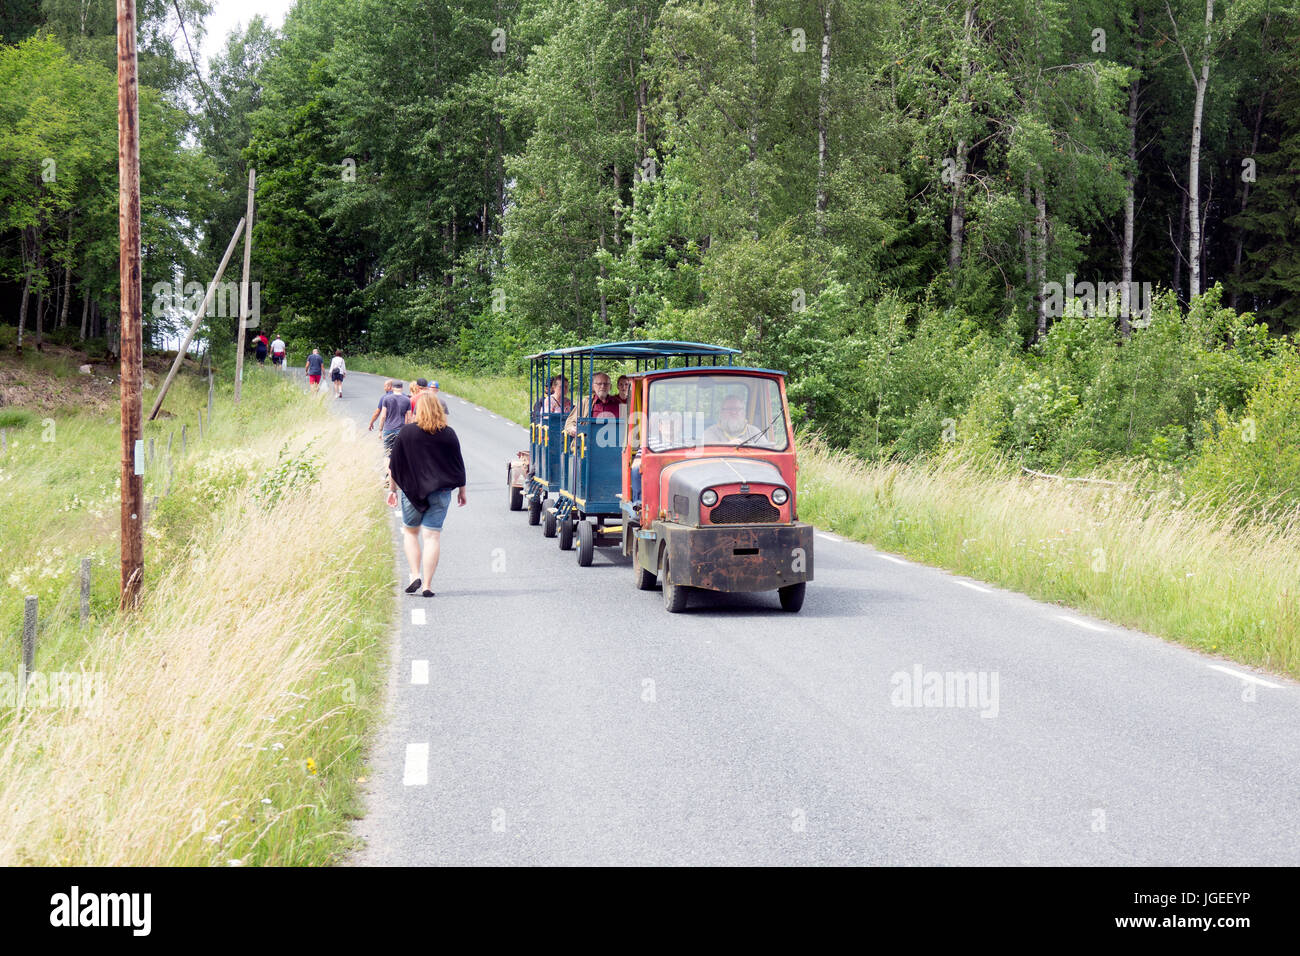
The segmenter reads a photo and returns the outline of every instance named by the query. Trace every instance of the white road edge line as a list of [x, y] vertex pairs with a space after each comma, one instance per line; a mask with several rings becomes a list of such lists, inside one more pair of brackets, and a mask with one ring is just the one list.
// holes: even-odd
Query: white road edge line
[[954, 582], [961, 586], [984, 593], [992, 593], [991, 589], [970, 582], [957, 580], [959, 581]]
[[830, 533], [824, 532], [815, 532], [815, 535], [826, 540], [837, 542], [841, 542], [845, 539]]
[[1098, 632], [1108, 632], [1109, 628], [1104, 627], [1066, 615], [1055, 615], [1057, 619], [1067, 622], [1079, 627]]
[[908, 561], [888, 555], [882, 554], [877, 554], [876, 556], [881, 559], [886, 560], [900, 565], [909, 566], [913, 563]]
[[1282, 686], [1260, 678], [1247, 674], [1241, 673], [1219, 665], [1207, 665], [1210, 669], [1222, 672], [1246, 682], [1274, 689], [1281, 689]]
[[429, 743], [413, 743], [406, 746], [403, 782], [404, 786], [420, 786], [427, 785], [428, 779], [428, 765]]
[[412, 660], [411, 665], [411, 684], [416, 685], [429, 685], [429, 660]]
[[411, 611], [411, 622], [415, 625], [424, 625], [426, 622], [426, 614], [424, 608], [413, 608]]

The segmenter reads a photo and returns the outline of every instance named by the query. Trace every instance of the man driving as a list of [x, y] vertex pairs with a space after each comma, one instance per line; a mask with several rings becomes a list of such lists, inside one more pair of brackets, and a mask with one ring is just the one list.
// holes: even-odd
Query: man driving
[[719, 418], [717, 422], [704, 430], [700, 437], [700, 444], [736, 445], [750, 440], [760, 435], [760, 430], [750, 424], [746, 416], [744, 399], [739, 395], [732, 395], [723, 399]]

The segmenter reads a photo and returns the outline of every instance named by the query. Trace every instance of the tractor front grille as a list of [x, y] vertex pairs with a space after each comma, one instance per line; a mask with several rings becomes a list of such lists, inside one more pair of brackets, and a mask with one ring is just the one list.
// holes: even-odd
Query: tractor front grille
[[762, 494], [731, 494], [723, 497], [717, 506], [712, 509], [709, 519], [712, 524], [774, 523], [779, 521], [780, 515], [779, 509], [773, 505], [767, 496]]

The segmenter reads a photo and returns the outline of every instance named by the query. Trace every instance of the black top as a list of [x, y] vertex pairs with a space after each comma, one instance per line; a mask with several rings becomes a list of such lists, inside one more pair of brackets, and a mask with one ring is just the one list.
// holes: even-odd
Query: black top
[[398, 433], [392, 448], [389, 466], [394, 481], [414, 507], [422, 514], [428, 508], [427, 498], [429, 494], [449, 488], [458, 488], [466, 485], [466, 472], [457, 435], [451, 427], [447, 426], [433, 433], [426, 432], [414, 422], [403, 426]]

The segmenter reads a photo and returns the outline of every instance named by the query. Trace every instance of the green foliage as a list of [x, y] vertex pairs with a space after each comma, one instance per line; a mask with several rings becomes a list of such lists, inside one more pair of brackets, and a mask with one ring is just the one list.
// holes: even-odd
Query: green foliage
[[276, 464], [261, 474], [253, 493], [254, 499], [265, 508], [270, 509], [287, 494], [294, 493], [300, 494], [318, 481], [322, 462], [312, 454], [313, 440], [295, 454], [291, 452], [289, 442], [284, 443], [278, 452]]
[[31, 410], [20, 408], [0, 408], [0, 428], [16, 429], [25, 427], [36, 421], [36, 416]]
[[1186, 491], [1210, 508], [1224, 506], [1237, 508], [1247, 515], [1286, 513], [1300, 506], [1300, 363], [1295, 362], [1274, 371], [1251, 392], [1243, 413], [1233, 417], [1220, 407], [1205, 427], [1208, 434], [1198, 457], [1186, 475]]

